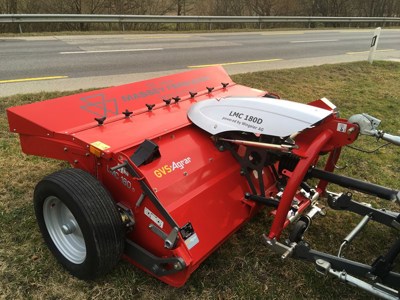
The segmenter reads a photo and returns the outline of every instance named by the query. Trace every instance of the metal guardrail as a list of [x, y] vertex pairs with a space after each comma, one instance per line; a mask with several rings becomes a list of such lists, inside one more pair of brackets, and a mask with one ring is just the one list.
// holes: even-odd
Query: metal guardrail
[[117, 23], [122, 24], [126, 23], [207, 23], [211, 25], [213, 23], [256, 23], [260, 24], [267, 23], [355, 23], [379, 23], [383, 25], [389, 22], [396, 23], [400, 23], [400, 18], [390, 17], [329, 17], [285, 16], [178, 16], [156, 15], [100, 15], [76, 14], [0, 14], [0, 23], [14, 23], [18, 24], [27, 23]]
[[400, 18], [390, 17], [316, 17], [294, 16], [178, 16], [156, 15], [100, 15], [78, 14], [4, 14], [0, 16], [0, 23], [89, 23], [211, 23], [233, 23], [237, 22], [244, 23], [269, 23], [274, 22], [278, 23], [283, 22], [303, 22], [307, 23], [320, 22], [347, 22], [351, 23], [380, 22], [384, 23], [389, 22], [393, 22], [400, 23]]

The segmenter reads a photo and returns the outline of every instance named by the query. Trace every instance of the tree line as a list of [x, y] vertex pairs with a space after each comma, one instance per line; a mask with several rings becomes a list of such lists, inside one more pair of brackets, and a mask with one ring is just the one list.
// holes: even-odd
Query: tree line
[[[66, 1], [54, 0], [0, 0], [0, 14], [119, 14], [142, 15], [200, 15], [223, 16], [320, 16], [343, 17], [400, 17], [400, 0], [70, 0]], [[31, 31], [41, 31], [45, 28], [52, 31], [65, 30], [89, 30], [89, 24], [32, 24]], [[159, 30], [166, 29], [172, 25], [148, 24], [130, 24], [127, 29], [155, 29]], [[92, 29], [100, 29], [97, 27], [106, 26], [111, 27], [116, 25], [92, 25]], [[220, 24], [215, 27], [233, 26], [228, 24]], [[3, 25], [2, 31], [7, 31], [7, 26]], [[195, 25], [180, 25], [188, 27]]]

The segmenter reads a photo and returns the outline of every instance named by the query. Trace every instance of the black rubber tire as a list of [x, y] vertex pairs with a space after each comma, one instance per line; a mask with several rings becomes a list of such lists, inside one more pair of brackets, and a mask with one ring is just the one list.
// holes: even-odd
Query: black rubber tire
[[300, 219], [295, 224], [289, 235], [289, 241], [291, 242], [295, 242], [297, 243], [301, 241], [303, 237], [304, 232], [306, 231], [308, 227], [306, 222], [305, 221]]
[[[120, 259], [122, 255], [124, 247], [124, 231], [121, 218], [116, 206], [110, 195], [98, 180], [83, 170], [77, 169], [65, 169], [54, 173], [46, 177], [37, 184], [34, 193], [34, 205], [37, 221], [44, 240], [48, 247], [59, 262], [66, 269], [73, 275], [80, 279], [89, 280], [99, 277], [109, 272], [117, 263]], [[75, 263], [62, 254], [51, 237], [45, 222], [44, 215], [44, 204], [50, 202], [45, 199], [55, 199], [55, 196], [60, 206], [65, 205], [72, 214], [80, 228], [86, 249], [86, 255], [82, 256], [83, 262]]]

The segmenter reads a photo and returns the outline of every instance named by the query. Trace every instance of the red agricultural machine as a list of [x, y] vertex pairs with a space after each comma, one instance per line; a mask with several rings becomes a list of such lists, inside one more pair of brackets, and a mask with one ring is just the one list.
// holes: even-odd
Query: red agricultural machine
[[[355, 201], [349, 189], [399, 203], [399, 191], [333, 173], [343, 147], [354, 142], [360, 134], [371, 135], [399, 145], [400, 138], [376, 129], [381, 121], [365, 114], [356, 115], [347, 120], [339, 117], [336, 107], [325, 98], [305, 105], [280, 99], [277, 95], [235, 84], [221, 67], [211, 67], [121, 86], [94, 91], [7, 109], [10, 130], [20, 135], [22, 149], [25, 153], [68, 161], [73, 168], [64, 169], [47, 176], [37, 184], [34, 193], [34, 203], [37, 220], [45, 242], [60, 263], [71, 273], [80, 279], [91, 279], [109, 272], [122, 257], [166, 283], [176, 287], [183, 286], [193, 271], [219, 246], [263, 207], [268, 207], [274, 219], [269, 232], [263, 235], [264, 243], [283, 258], [292, 257], [314, 263], [318, 272], [331, 275], [382, 298], [399, 299], [400, 274], [393, 271], [395, 260], [400, 250], [400, 237], [369, 266], [343, 257], [343, 250], [370, 220], [400, 230], [400, 214]], [[362, 220], [345, 238], [337, 256], [312, 249], [302, 238], [313, 217], [325, 212], [317, 203], [323, 195], [332, 209], [350, 211], [362, 216]], [[327, 191], [328, 182], [346, 188], [340, 195]], [[327, 157], [325, 166], [322, 170], [315, 166], [323, 154]], [[288, 227], [289, 238], [281, 238], [282, 231]], [[318, 182], [316, 186], [309, 184], [310, 178]]]

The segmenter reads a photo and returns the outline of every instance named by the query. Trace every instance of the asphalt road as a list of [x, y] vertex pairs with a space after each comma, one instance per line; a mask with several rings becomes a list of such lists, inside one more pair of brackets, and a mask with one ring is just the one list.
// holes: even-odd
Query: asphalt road
[[[374, 30], [328, 30], [320, 31], [308, 30], [302, 31], [227, 33], [177, 34], [107, 35], [4, 38], [0, 37], [0, 96], [44, 90], [64, 90], [115, 85], [186, 69], [215, 64], [223, 64], [230, 74], [252, 71], [366, 59]], [[383, 29], [381, 34], [376, 57], [380, 59], [400, 59], [400, 30]]]

